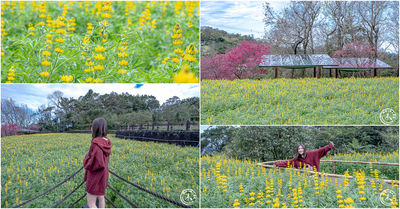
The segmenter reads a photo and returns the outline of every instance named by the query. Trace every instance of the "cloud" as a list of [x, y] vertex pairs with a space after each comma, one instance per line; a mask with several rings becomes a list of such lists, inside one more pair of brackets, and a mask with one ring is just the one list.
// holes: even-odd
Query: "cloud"
[[105, 94], [113, 92], [120, 93], [128, 93], [134, 95], [153, 95], [162, 103], [173, 96], [177, 96], [181, 99], [192, 97], [199, 97], [200, 92], [200, 88], [198, 84], [139, 84], [139, 89], [136, 84], [1, 84], [1, 98], [6, 99], [11, 98], [19, 104], [25, 104], [31, 109], [36, 110], [42, 104], [48, 104], [47, 96], [58, 90], [64, 93], [64, 97], [73, 98], [77, 98], [86, 94], [88, 90], [92, 89], [95, 92], [101, 94]]
[[[257, 38], [261, 38], [264, 34], [264, 24], [263, 20], [264, 16], [263, 11], [263, 5], [264, 1], [201, 1], [201, 26], [210, 26], [216, 28], [222, 29], [230, 33], [238, 33], [244, 35], [253, 35]], [[271, 7], [276, 10], [280, 10], [289, 2], [285, 1], [269, 1]]]

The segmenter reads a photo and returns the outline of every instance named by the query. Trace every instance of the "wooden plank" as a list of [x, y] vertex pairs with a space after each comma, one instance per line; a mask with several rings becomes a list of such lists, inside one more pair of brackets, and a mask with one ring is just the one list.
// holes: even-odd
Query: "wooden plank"
[[321, 160], [321, 162], [336, 162], [347, 163], [364, 164], [371, 164], [382, 165], [399, 166], [399, 163], [392, 163], [376, 162], [370, 162], [356, 161], [352, 161], [336, 160]]
[[[288, 169], [295, 170], [305, 173], [308, 173], [314, 175], [314, 174], [321, 175], [323, 174], [320, 172], [308, 171], [310, 170], [304, 169], [286, 168], [280, 167], [276, 167], [276, 168]], [[346, 177], [345, 175], [335, 174], [324, 173], [325, 176], [332, 177], [339, 177], [343, 178]], [[397, 180], [382, 180], [386, 183], [391, 184], [395, 184], [399, 185], [399, 181]], [[260, 165], [263, 163], [257, 163], [257, 165], [269, 168], [275, 168], [275, 167], [274, 165]], [[352, 176], [347, 176], [347, 178], [355, 178]], [[372, 180], [373, 179], [367, 178], [365, 179], [370, 180]], [[373, 180], [375, 180], [374, 178]]]
[[[320, 162], [334, 162], [347, 163], [364, 164], [369, 164], [382, 165], [399, 166], [399, 163], [393, 163], [377, 162], [372, 162], [356, 161], [352, 161], [336, 160], [320, 160]], [[257, 163], [258, 164], [272, 164], [272, 163], [284, 161], [285, 160], [278, 160], [274, 161], [269, 161]]]

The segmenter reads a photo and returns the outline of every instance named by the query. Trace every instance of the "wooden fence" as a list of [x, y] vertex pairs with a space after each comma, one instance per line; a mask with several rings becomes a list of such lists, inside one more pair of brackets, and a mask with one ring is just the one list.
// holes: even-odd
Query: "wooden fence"
[[[321, 160], [321, 162], [332, 162], [333, 164], [333, 168], [334, 174], [325, 173], [323, 174], [329, 177], [346, 177], [345, 175], [336, 174], [336, 163], [345, 163], [364, 164], [369, 164], [382, 165], [395, 166], [399, 166], [399, 163], [393, 163], [375, 162], [371, 162], [353, 161], [333, 160]], [[260, 166], [268, 168], [274, 168], [275, 166], [269, 164], [273, 164], [277, 162], [281, 162], [283, 160], [278, 160], [274, 161], [270, 161], [258, 163], [255, 165]], [[322, 173], [320, 172], [310, 171], [306, 169], [296, 169], [297, 170], [301, 172], [306, 172], [310, 174], [315, 174], [322, 175]], [[397, 180], [382, 180], [385, 182], [391, 184], [395, 184], [399, 185], [399, 181]], [[352, 176], [347, 176], [348, 179], [349, 178], [355, 178]], [[296, 168], [284, 168], [287, 169], [294, 169]], [[371, 180], [368, 177], [367, 180]]]
[[179, 130], [184, 130], [188, 131], [193, 130], [199, 130], [199, 122], [197, 121], [187, 121], [184, 123], [172, 123], [168, 122], [160, 123], [152, 123], [128, 125], [124, 126], [119, 126], [116, 131], [123, 131], [142, 130], [153, 130], [151, 131], [158, 130], [164, 130], [168, 131]]

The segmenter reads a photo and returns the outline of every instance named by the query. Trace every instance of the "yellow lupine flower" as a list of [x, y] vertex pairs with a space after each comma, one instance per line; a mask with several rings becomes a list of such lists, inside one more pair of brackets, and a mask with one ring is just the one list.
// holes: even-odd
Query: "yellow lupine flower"
[[50, 77], [50, 75], [48, 71], [43, 71], [45, 72], [41, 72], [40, 75], [44, 77]]

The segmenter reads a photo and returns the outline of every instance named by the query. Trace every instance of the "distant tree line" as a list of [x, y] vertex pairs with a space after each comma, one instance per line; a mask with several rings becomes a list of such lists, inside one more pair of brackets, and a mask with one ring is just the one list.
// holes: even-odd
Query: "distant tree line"
[[284, 126], [280, 127], [272, 126], [244, 126], [240, 127], [218, 126], [216, 127], [210, 127], [202, 132], [201, 137], [201, 146], [203, 155], [210, 154], [217, 152], [223, 152], [230, 156], [237, 157], [240, 159], [248, 158], [265, 161], [285, 159], [291, 158], [295, 155], [297, 145], [301, 143], [305, 145], [308, 150], [316, 149], [325, 146], [331, 141], [335, 143], [335, 148], [329, 153], [333, 153], [378, 152], [392, 152], [398, 150], [399, 143], [398, 140], [399, 135], [397, 126], [357, 126], [353, 127], [347, 126], [340, 127], [334, 126]]
[[132, 95], [128, 93], [123, 93], [119, 94], [114, 92], [101, 95], [90, 89], [86, 94], [76, 99], [64, 97], [62, 91], [56, 91], [46, 97], [50, 103], [41, 105], [37, 111], [32, 111], [24, 105], [17, 105], [13, 99], [2, 99], [2, 124], [14, 123], [23, 128], [25, 128], [34, 123], [39, 125], [41, 131], [50, 131], [52, 132], [74, 130], [89, 130], [92, 120], [98, 117], [104, 117], [108, 122], [109, 129], [115, 129], [119, 126], [134, 125], [149, 123], [158, 123], [169, 122], [173, 124], [182, 124], [188, 121], [199, 121], [199, 98], [197, 97], [182, 99], [176, 96], [170, 98], [162, 104], [153, 96], [149, 95]]

